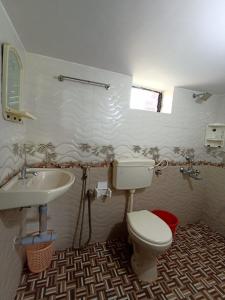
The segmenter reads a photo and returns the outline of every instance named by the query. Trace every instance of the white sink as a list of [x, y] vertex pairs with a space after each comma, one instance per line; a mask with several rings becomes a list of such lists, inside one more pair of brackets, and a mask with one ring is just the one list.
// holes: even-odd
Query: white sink
[[26, 170], [28, 171], [36, 172], [36, 176], [32, 174], [28, 174], [26, 179], [20, 179], [20, 174], [14, 177], [6, 184], [0, 189], [0, 210], [23, 207], [32, 206], [36, 206], [46, 204], [51, 201], [55, 199], [65, 193], [71, 186], [74, 182], [75, 178], [74, 174], [68, 171], [61, 169], [41, 169], [37, 168], [33, 169], [31, 168]]

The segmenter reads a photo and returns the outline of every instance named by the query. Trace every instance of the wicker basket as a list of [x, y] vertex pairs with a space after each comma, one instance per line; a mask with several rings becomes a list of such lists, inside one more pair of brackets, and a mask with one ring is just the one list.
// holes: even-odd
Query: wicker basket
[[54, 251], [53, 245], [53, 241], [52, 241], [44, 243], [34, 244], [33, 244], [26, 246], [26, 250], [27, 260], [28, 266], [31, 272], [36, 273], [42, 272], [50, 266], [52, 258]]

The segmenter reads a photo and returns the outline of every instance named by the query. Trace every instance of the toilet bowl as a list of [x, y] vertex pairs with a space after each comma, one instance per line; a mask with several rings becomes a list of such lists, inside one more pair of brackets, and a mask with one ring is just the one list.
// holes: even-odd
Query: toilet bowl
[[157, 256], [163, 253], [167, 249], [169, 248], [172, 242], [172, 233], [168, 225], [162, 220], [157, 216], [150, 212], [146, 210], [142, 210], [140, 211], [135, 211], [127, 213], [127, 223], [129, 235], [133, 245], [133, 254], [131, 259], [131, 263], [133, 270], [137, 275], [140, 280], [150, 282], [157, 279]]
[[157, 216], [147, 210], [133, 211], [134, 194], [136, 189], [142, 189], [151, 185], [154, 173], [155, 161], [151, 159], [116, 159], [113, 163], [113, 185], [116, 189], [129, 191], [127, 220], [128, 230], [131, 240], [133, 244], [134, 252], [131, 259], [131, 264], [135, 273], [137, 274], [140, 280], [151, 282], [157, 278], [157, 256], [162, 253], [168, 248], [169, 248], [172, 242], [172, 232], [167, 224]]

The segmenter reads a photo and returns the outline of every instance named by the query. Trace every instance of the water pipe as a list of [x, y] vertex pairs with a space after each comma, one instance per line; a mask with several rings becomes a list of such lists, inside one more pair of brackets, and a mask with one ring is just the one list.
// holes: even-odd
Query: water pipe
[[133, 210], [133, 203], [134, 199], [135, 189], [131, 189], [129, 190], [128, 203], [128, 212], [132, 212]]
[[56, 240], [56, 234], [53, 232], [48, 232], [47, 227], [47, 204], [43, 205], [40, 205], [39, 208], [39, 234], [35, 235], [29, 235], [21, 238], [17, 238], [15, 242], [16, 244], [25, 245], [36, 244], [40, 243], [53, 241]]

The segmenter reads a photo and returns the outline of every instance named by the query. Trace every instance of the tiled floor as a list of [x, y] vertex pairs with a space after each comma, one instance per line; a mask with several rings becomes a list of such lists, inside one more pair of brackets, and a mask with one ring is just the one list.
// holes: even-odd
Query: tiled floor
[[158, 270], [159, 272], [158, 280], [150, 284], [140, 282], [132, 271], [129, 262], [130, 257], [129, 248], [126, 243], [119, 241], [110, 241], [106, 243], [99, 243], [91, 245], [87, 248], [82, 250], [76, 250], [68, 249], [64, 251], [57, 252], [52, 263], [50, 268], [46, 271], [36, 275], [30, 273], [25, 268], [17, 293], [16, 300], [59, 299], [67, 299], [71, 300], [76, 299], [88, 300], [95, 299], [168, 299], [225, 299], [225, 239], [219, 235], [211, 231], [207, 226], [199, 225], [190, 225], [183, 227], [179, 227], [175, 241], [172, 246], [167, 252], [159, 258]]

